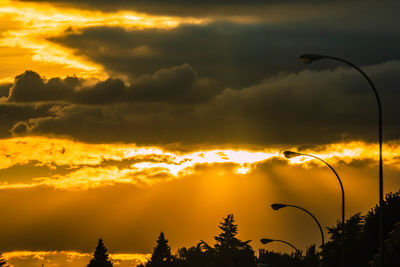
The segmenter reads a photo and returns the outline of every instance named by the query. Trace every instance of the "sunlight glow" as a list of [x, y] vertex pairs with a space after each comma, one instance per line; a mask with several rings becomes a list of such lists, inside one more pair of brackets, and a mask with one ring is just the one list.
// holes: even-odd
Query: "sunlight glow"
[[246, 167], [240, 167], [236, 169], [236, 173], [239, 174], [245, 175], [246, 174], [250, 171], [250, 168]]
[[[198, 167], [202, 166], [212, 168], [219, 166], [224, 166], [224, 171], [239, 175], [247, 175], [259, 164], [269, 160], [279, 160], [283, 163], [298, 164], [306, 169], [323, 164], [309, 157], [298, 157], [287, 160], [275, 149], [264, 149], [260, 151], [253, 151], [245, 149], [217, 149], [209, 150], [205, 149], [191, 152], [169, 151], [160, 147], [140, 146], [133, 144], [89, 144], [66, 139], [39, 137], [4, 138], [0, 144], [0, 167], [5, 175], [9, 169], [18, 166], [27, 168], [27, 173], [35, 168], [42, 167], [49, 169], [50, 174], [46, 176], [38, 176], [25, 180], [13, 181], [9, 180], [0, 184], [0, 189], [14, 189], [29, 188], [39, 186], [47, 186], [59, 189], [74, 190], [81, 190], [118, 184], [132, 184], [138, 186], [148, 186], [153, 184], [182, 178], [199, 172]], [[372, 144], [360, 142], [352, 142], [344, 144], [332, 144], [301, 152], [315, 155], [334, 164], [340, 162], [348, 164], [354, 161], [364, 160], [368, 164], [377, 164], [378, 152], [376, 144]], [[393, 168], [400, 168], [400, 144], [395, 142], [385, 145], [384, 154], [385, 164]]]
[[[93, 255], [92, 253], [85, 253], [74, 251], [13, 251], [9, 252], [4, 252], [3, 255], [8, 263], [19, 263], [21, 261], [28, 261], [32, 264], [33, 262], [38, 264], [42, 262], [47, 262], [56, 260], [60, 262], [67, 262], [73, 265], [77, 266], [81, 266], [85, 263], [89, 262]], [[121, 265], [126, 266], [134, 266], [141, 263], [145, 263], [147, 259], [151, 257], [151, 254], [117, 254], [109, 254], [111, 259], [113, 263], [119, 266]], [[11, 267], [19, 265], [11, 265]]]
[[[166, 29], [176, 27], [183, 23], [199, 24], [208, 22], [204, 19], [167, 17], [165, 16], [153, 16], [132, 12], [121, 12], [107, 13], [98, 11], [77, 9], [62, 7], [57, 7], [42, 3], [28, 3], [5, 0], [0, 0], [0, 17], [10, 17], [10, 21], [14, 23], [14, 27], [1, 33], [0, 38], [0, 47], [23, 48], [31, 51], [31, 59], [27, 61], [26, 55], [18, 59], [26, 61], [26, 66], [33, 66], [32, 63], [51, 64], [57, 64], [63, 68], [58, 68], [58, 72], [62, 74], [62, 69], [72, 69], [78, 71], [79, 76], [86, 78], [105, 78], [106, 76], [101, 65], [96, 64], [85, 58], [76, 54], [74, 50], [61, 46], [49, 41], [49, 38], [62, 36], [68, 32], [79, 32], [84, 28], [104, 26], [117, 26], [126, 29], [132, 29], [159, 28]], [[49, 75], [49, 73], [43, 73], [43, 75]]]
[[[318, 146], [312, 149], [304, 150], [299, 152], [316, 156], [324, 160], [334, 163], [339, 161], [348, 164], [355, 160], [366, 159], [377, 163], [379, 156], [378, 144], [374, 144], [354, 141], [347, 143], [337, 143]], [[400, 168], [399, 153], [400, 146], [398, 142], [392, 142], [385, 145], [383, 151], [383, 159], [385, 163]], [[298, 156], [287, 160], [292, 164], [302, 164], [306, 167], [310, 167], [309, 163], [313, 164], [324, 165], [323, 163], [307, 156]], [[292, 151], [297, 151], [297, 149], [293, 147]]]

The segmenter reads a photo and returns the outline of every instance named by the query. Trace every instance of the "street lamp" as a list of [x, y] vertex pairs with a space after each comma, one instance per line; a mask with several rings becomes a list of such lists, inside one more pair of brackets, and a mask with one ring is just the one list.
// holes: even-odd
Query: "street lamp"
[[338, 174], [332, 166], [322, 159], [316, 156], [309, 154], [301, 153], [290, 151], [284, 151], [283, 153], [285, 157], [289, 159], [292, 158], [300, 156], [306, 156], [314, 158], [319, 160], [328, 166], [333, 172], [337, 178], [339, 182], [341, 188], [342, 198], [342, 224], [344, 228], [345, 218], [345, 197], [343, 185], [341, 180]]
[[292, 158], [300, 156], [306, 156], [314, 158], [322, 162], [328, 166], [333, 172], [337, 178], [339, 182], [341, 188], [342, 200], [342, 240], [341, 259], [341, 266], [343, 267], [344, 265], [344, 237], [345, 217], [345, 195], [343, 185], [341, 180], [338, 174], [332, 166], [322, 159], [316, 156], [309, 154], [302, 153], [290, 151], [284, 151], [283, 153], [285, 157], [289, 159]]
[[313, 218], [317, 225], [319, 229], [321, 234], [322, 244], [322, 251], [324, 251], [324, 234], [322, 228], [320, 224], [316, 218], [312, 213], [305, 209], [301, 207], [295, 205], [283, 204], [275, 203], [271, 205], [271, 208], [274, 210], [278, 210], [282, 208], [289, 207], [291, 207], [299, 209], [305, 212]]
[[378, 109], [379, 148], [379, 207], [380, 205], [379, 214], [379, 243], [381, 254], [381, 266], [383, 266], [384, 260], [384, 243], [383, 220], [383, 208], [384, 204], [383, 193], [383, 171], [382, 148], [383, 131], [382, 112], [382, 107], [379, 95], [377, 90], [371, 80], [359, 67], [352, 63], [346, 60], [336, 57], [324, 55], [314, 54], [304, 54], [299, 57], [305, 64], [309, 64], [316, 60], [325, 59], [329, 59], [339, 61], [351, 66], [351, 67], [355, 69], [367, 80], [371, 87], [376, 98]]
[[288, 242], [282, 240], [274, 239], [270, 239], [264, 238], [259, 241], [263, 244], [265, 244], [276, 241], [277, 242], [285, 243], [286, 244], [293, 248], [300, 257], [301, 255], [300, 249], [299, 251], [295, 246]]

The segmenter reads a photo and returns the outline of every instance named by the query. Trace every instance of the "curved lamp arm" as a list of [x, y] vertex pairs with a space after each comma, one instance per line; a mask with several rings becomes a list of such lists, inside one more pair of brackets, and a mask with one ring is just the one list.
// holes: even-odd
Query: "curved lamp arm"
[[322, 162], [328, 166], [333, 172], [337, 178], [339, 182], [341, 188], [342, 200], [342, 225], [344, 228], [345, 220], [345, 197], [344, 188], [341, 180], [338, 174], [332, 166], [328, 163], [322, 159], [316, 156], [310, 154], [300, 153], [299, 153], [300, 155], [307, 156], [314, 158]]
[[286, 241], [275, 239], [268, 239], [264, 238], [260, 240], [262, 244], [265, 244], [276, 241], [277, 242], [285, 243], [286, 244], [293, 248], [299, 256], [302, 256], [300, 250], [295, 247], [295, 246], [290, 243]]
[[[304, 208], [303, 208], [299, 206], [287, 204], [272, 204], [271, 207], [275, 210], [277, 210], [284, 207], [291, 207], [299, 209], [305, 212], [313, 218], [317, 225], [319, 229], [321, 234], [322, 244], [322, 249], [324, 252], [324, 235], [323, 230], [319, 222], [315, 216], [310, 212]], [[279, 208], [274, 208], [274, 206], [275, 205]]]
[[339, 182], [341, 188], [342, 200], [342, 223], [344, 227], [345, 219], [345, 197], [344, 188], [341, 180], [338, 174], [332, 166], [328, 163], [322, 159], [316, 156], [309, 154], [296, 152], [290, 151], [284, 151], [283, 153], [285, 157], [289, 159], [292, 158], [300, 156], [306, 156], [314, 158], [322, 162], [328, 166], [333, 172], [337, 178]]

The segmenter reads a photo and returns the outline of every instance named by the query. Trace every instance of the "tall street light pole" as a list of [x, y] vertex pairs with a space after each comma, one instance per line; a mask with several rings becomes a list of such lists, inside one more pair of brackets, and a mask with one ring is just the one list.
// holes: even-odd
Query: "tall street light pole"
[[351, 67], [355, 69], [367, 80], [371, 87], [373, 91], [376, 98], [378, 109], [379, 146], [379, 207], [380, 205], [379, 214], [379, 243], [381, 255], [380, 259], [381, 263], [381, 267], [385, 266], [384, 265], [384, 242], [383, 219], [384, 198], [383, 191], [383, 171], [382, 148], [383, 131], [382, 112], [382, 107], [380, 98], [377, 90], [375, 86], [371, 80], [359, 67], [352, 63], [346, 60], [337, 57], [324, 55], [314, 54], [304, 54], [299, 57], [306, 64], [312, 63], [314, 61], [322, 59], [329, 59], [339, 61], [351, 66]]
[[319, 222], [315, 216], [310, 212], [304, 208], [295, 205], [283, 204], [275, 203], [271, 205], [271, 208], [274, 210], [278, 210], [282, 208], [289, 207], [291, 207], [299, 209], [305, 212], [313, 218], [317, 225], [320, 231], [321, 235], [322, 242], [321, 247], [322, 247], [322, 251], [324, 251], [324, 235], [323, 230]]
[[294, 249], [299, 256], [301, 256], [301, 254], [300, 250], [298, 250], [295, 246], [288, 242], [282, 240], [274, 239], [270, 239], [264, 238], [259, 241], [263, 244], [266, 244], [272, 242], [279, 242], [284, 243], [288, 245]]
[[340, 185], [341, 190], [342, 202], [342, 209], [341, 213], [342, 221], [341, 226], [342, 224], [342, 239], [341, 260], [341, 266], [343, 267], [344, 265], [344, 236], [345, 216], [345, 197], [344, 188], [341, 180], [338, 174], [332, 166], [328, 163], [322, 159], [316, 156], [309, 154], [301, 153], [290, 151], [284, 151], [284, 156], [289, 159], [292, 158], [300, 156], [306, 156], [311, 157], [320, 161], [327, 165], [333, 172], [337, 178]]

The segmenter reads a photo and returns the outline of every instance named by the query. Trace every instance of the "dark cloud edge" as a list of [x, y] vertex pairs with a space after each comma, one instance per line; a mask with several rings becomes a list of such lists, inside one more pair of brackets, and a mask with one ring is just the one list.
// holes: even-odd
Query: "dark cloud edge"
[[221, 15], [236, 15], [243, 14], [247, 15], [256, 14], [261, 16], [260, 10], [268, 7], [280, 5], [320, 5], [334, 3], [364, 3], [367, 1], [355, 0], [331, 0], [322, 2], [318, 0], [301, 0], [303, 1], [289, 0], [282, 1], [276, 0], [231, 0], [227, 1], [221, 0], [193, 0], [189, 1], [169, 0], [118, 0], [114, 1], [104, 0], [85, 1], [73, 0], [12, 0], [16, 2], [48, 3], [58, 5], [106, 11], [113, 12], [121, 10], [130, 10], [155, 14], [157, 15], [190, 16]]
[[[211, 97], [198, 101], [199, 94], [192, 86], [180, 87], [180, 85], [195, 84], [198, 79], [189, 64], [160, 71], [153, 75], [149, 75], [139, 84], [146, 85], [136, 102], [105, 102], [104, 99], [117, 99], [110, 93], [121, 92], [113, 89], [115, 85], [123, 85], [123, 81], [108, 79], [109, 83], [100, 82], [86, 90], [90, 92], [88, 99], [92, 101], [100, 99], [96, 104], [83, 102], [57, 103], [51, 98], [60, 94], [43, 93], [39, 94], [31, 93], [32, 89], [42, 92], [53, 89], [50, 85], [59, 84], [64, 89], [66, 85], [66, 79], [58, 79], [56, 83], [42, 80], [38, 74], [28, 72], [19, 76], [11, 90], [10, 101], [0, 106], [6, 113], [19, 108], [21, 114], [10, 114], [3, 126], [7, 125], [14, 135], [70, 136], [75, 139], [93, 143], [111, 142], [136, 143], [142, 145], [169, 145], [224, 144], [250, 144], [264, 146], [277, 144], [298, 145], [326, 144], [341, 141], [363, 140], [373, 143], [376, 139], [376, 126], [372, 118], [376, 116], [375, 108], [376, 104], [368, 86], [359, 74], [348, 68], [338, 68], [332, 71], [313, 71], [309, 70], [271, 77], [251, 86], [236, 90], [227, 88], [219, 91], [212, 91]], [[399, 61], [392, 61], [363, 68], [372, 78], [381, 90], [385, 113], [385, 140], [397, 140], [400, 123], [398, 116], [398, 101], [400, 97], [397, 88], [400, 65]], [[164, 88], [173, 88], [177, 94], [191, 100], [176, 101]], [[44, 106], [36, 115], [24, 110], [35, 106]], [[18, 100], [27, 101], [27, 97], [34, 97], [27, 102], [14, 102]]]

